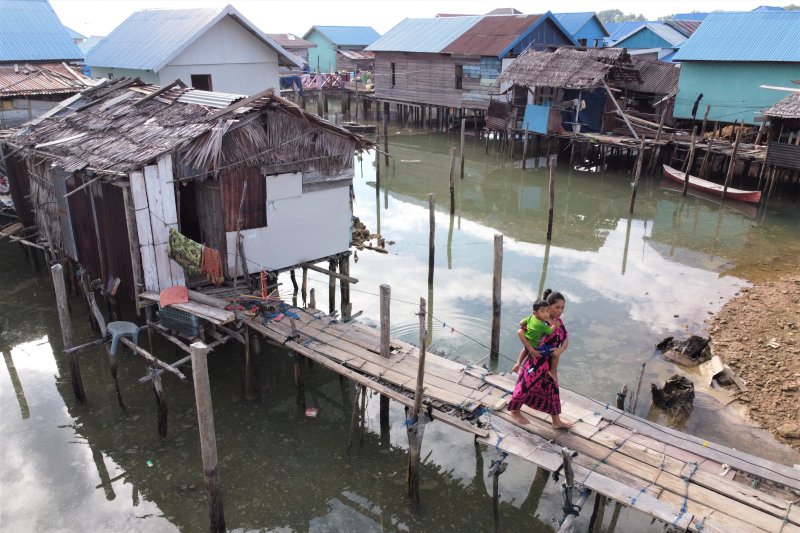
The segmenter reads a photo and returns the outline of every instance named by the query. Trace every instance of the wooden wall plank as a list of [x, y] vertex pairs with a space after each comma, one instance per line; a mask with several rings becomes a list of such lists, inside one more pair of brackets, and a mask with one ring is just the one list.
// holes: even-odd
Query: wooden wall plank
[[[163, 216], [164, 223], [168, 229], [173, 228], [179, 230], [176, 202], [176, 198], [173, 180], [173, 162], [170, 154], [165, 154], [159, 158], [157, 163], [162, 202]], [[185, 285], [185, 274], [184, 269], [173, 260], [170, 259], [169, 262], [172, 280], [175, 285]]]
[[161, 288], [159, 282], [151, 227], [149, 207], [144, 176], [143, 172], [131, 172], [129, 175], [138, 236], [141, 255], [144, 283], [147, 290], [158, 292]]
[[150, 220], [158, 279], [160, 289], [174, 285], [168, 254], [168, 229], [164, 222], [163, 203], [159, 181], [159, 174], [157, 165], [149, 165], [144, 168], [144, 176], [146, 188]]

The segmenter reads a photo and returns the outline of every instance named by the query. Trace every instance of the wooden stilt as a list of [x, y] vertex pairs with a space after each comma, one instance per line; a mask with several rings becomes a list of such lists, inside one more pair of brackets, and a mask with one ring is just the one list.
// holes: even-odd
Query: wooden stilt
[[[340, 281], [341, 315], [343, 320], [348, 320], [352, 313], [352, 309], [350, 301], [350, 284], [348, 280], [343, 277]], [[340, 274], [349, 277], [349, 256], [343, 256], [339, 258], [339, 266]]]
[[449, 183], [450, 205], [450, 212], [452, 215], [455, 211], [454, 184], [454, 175], [455, 153], [455, 147], [450, 147], [450, 152]]
[[407, 431], [409, 442], [407, 480], [407, 492], [410, 499], [415, 503], [419, 502], [419, 474], [421, 454], [421, 445], [423, 438], [425, 424], [427, 423], [427, 415], [421, 412], [423, 388], [425, 357], [427, 346], [427, 334], [425, 330], [426, 300], [420, 297], [419, 315], [419, 326], [420, 332], [418, 372], [413, 406], [411, 412], [407, 416]]
[[150, 368], [149, 373], [152, 383], [156, 403], [157, 413], [157, 424], [159, 436], [166, 439], [168, 424], [168, 408], [167, 401], [160, 376], [161, 372], [154, 368]]
[[550, 157], [549, 164], [549, 192], [548, 215], [548, 220], [546, 240], [551, 242], [552, 236], [552, 231], [554, 212], [554, 198], [555, 180], [556, 168], [554, 159]]
[[720, 202], [724, 202], [727, 194], [727, 190], [729, 186], [736, 164], [736, 160], [740, 143], [743, 126], [741, 126], [737, 132], [735, 141], [731, 156], [730, 162], [727, 173], [725, 181], [721, 198]]
[[712, 105], [708, 104], [704, 114], [701, 128], [700, 133], [700, 138], [702, 139], [706, 131], [707, 122], [708, 116]]
[[305, 409], [304, 371], [302, 359], [300, 354], [294, 353], [292, 354], [293, 360], [294, 373], [296, 388], [296, 402], [301, 409]]
[[628, 392], [628, 388], [627, 384], [623, 384], [623, 385], [619, 393], [617, 393], [616, 402], [616, 407], [621, 410], [624, 410], [624, 406], [626, 397]]
[[[336, 309], [336, 304], [335, 300], [336, 294], [336, 278], [330, 274], [329, 279], [329, 314], [333, 315]], [[336, 258], [331, 258], [329, 261], [329, 272], [334, 273], [336, 272], [337, 260]]]
[[465, 129], [466, 119], [462, 117], [461, 121], [460, 142], [460, 178], [463, 179], [464, 177], [465, 155]]
[[490, 359], [496, 361], [499, 357], [500, 332], [501, 314], [501, 292], [503, 261], [503, 234], [495, 234], [494, 239], [493, 270], [492, 314], [492, 322], [490, 352]]
[[109, 343], [105, 343], [105, 347], [110, 366], [110, 372], [114, 383], [116, 396], [121, 409], [122, 409], [123, 413], [127, 415], [127, 409], [122, 399], [120, 385], [119, 387], [117, 360], [116, 355], [111, 353], [110, 347]]
[[192, 370], [195, 393], [197, 414], [206, 491], [209, 510], [210, 529], [212, 533], [222, 532], [226, 531], [223, 505], [223, 501], [217, 456], [216, 439], [208, 373], [207, 355], [208, 351], [206, 345], [201, 342], [195, 342], [190, 346], [192, 363]]
[[522, 170], [526, 169], [527, 163], [527, 154], [528, 150], [529, 134], [527, 126], [525, 127], [524, 134], [523, 146], [522, 159]]
[[[68, 299], [63, 272], [63, 268], [61, 264], [56, 264], [51, 267], [51, 273], [55, 291], [57, 308], [62, 335], [64, 351], [74, 346], [71, 319], [69, 315]], [[66, 353], [69, 371], [74, 395], [81, 402], [85, 402], [86, 398], [81, 375], [79, 363], [79, 357], [77, 352]]]
[[429, 247], [428, 270], [428, 284], [429, 286], [433, 284], [434, 274], [435, 244], [434, 240], [435, 236], [435, 205], [433, 193], [429, 193], [428, 197], [429, 209]]
[[631, 196], [629, 208], [629, 212], [633, 213], [639, 179], [641, 174], [642, 164], [644, 156], [645, 141], [643, 137], [640, 145], [638, 158], [635, 166], [635, 170], [634, 181]]
[[571, 464], [571, 459], [572, 451], [566, 448], [562, 448], [562, 459], [564, 470], [565, 480], [561, 485], [563, 500], [563, 509], [565, 516], [558, 531], [561, 532], [571, 532], [573, 527], [574, 522], [583, 506], [591, 493], [588, 489], [584, 490], [576, 503], [572, 504], [571, 495], [574, 485], [574, 476]]
[[493, 528], [493, 533], [500, 533], [499, 497], [499, 477], [507, 468], [507, 463], [504, 462], [505, 458], [505, 454], [498, 460], [493, 460], [488, 474], [492, 479], [492, 492]]
[[[390, 355], [390, 311], [391, 289], [389, 285], [383, 284], [380, 287], [380, 356], [388, 358]], [[389, 397], [381, 394], [380, 399], [379, 420], [380, 418], [380, 438], [382, 445], [388, 446], [389, 442]]]
[[308, 277], [308, 271], [307, 267], [302, 267], [302, 277], [301, 294], [304, 306], [307, 301]]
[[311, 309], [316, 309], [315, 293], [315, 289], [311, 288], [309, 292], [309, 300], [308, 307]]
[[251, 400], [253, 397], [252, 391], [253, 389], [252, 385], [253, 379], [253, 358], [251, 340], [251, 334], [249, 329], [246, 325], [244, 328], [244, 335], [245, 344], [244, 346], [245, 350], [244, 355], [245, 359], [244, 384], [244, 395], [246, 399]]
[[682, 196], [686, 196], [688, 190], [689, 178], [692, 168], [694, 162], [695, 152], [696, 134], [697, 128], [695, 125], [692, 132], [690, 149], [687, 158], [686, 164], [684, 169], [685, 175], [684, 184], [682, 192]]
[[384, 165], [387, 169], [390, 163], [389, 158], [389, 139], [388, 130], [389, 119], [388, 104], [386, 104], [386, 113], [384, 114], [383, 125], [384, 147]]
[[599, 530], [603, 522], [603, 517], [606, 500], [605, 496], [601, 495], [600, 493], [596, 493], [592, 514], [589, 521], [588, 532], [593, 533]]
[[710, 167], [710, 162], [712, 158], [713, 154], [713, 147], [718, 131], [718, 123], [715, 122], [713, 132], [706, 149], [706, 153], [700, 170], [698, 175], [702, 178], [705, 178]]

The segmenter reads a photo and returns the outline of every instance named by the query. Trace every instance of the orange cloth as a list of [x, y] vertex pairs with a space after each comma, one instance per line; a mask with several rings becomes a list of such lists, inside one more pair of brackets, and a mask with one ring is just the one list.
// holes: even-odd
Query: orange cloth
[[159, 298], [159, 303], [162, 308], [172, 304], [185, 303], [189, 302], [188, 293], [188, 288], [184, 286], [171, 286], [160, 291]]
[[224, 278], [221, 255], [219, 251], [205, 246], [203, 248], [200, 272], [208, 275], [210, 281], [215, 285], [220, 285], [224, 282]]

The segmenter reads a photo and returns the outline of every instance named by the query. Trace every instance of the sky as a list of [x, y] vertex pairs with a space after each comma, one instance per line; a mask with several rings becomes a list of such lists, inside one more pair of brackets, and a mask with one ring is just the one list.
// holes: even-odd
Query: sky
[[[496, 8], [513, 7], [525, 13], [599, 11], [618, 8], [625, 13], [643, 14], [650, 20], [674, 13], [723, 9], [727, 11], [747, 11], [764, 3], [757, 0], [708, 0], [701, 2], [694, 0], [649, 1], [635, 0], [561, 0], [550, 2], [509, 2], [505, 0], [311, 0], [233, 0], [225, 1], [203, 0], [49, 0], [64, 25], [87, 36], [96, 35], [105, 36], [133, 12], [145, 9], [167, 8], [172, 9], [207, 7], [221, 7], [230, 3], [248, 19], [266, 33], [293, 33], [301, 36], [314, 25], [371, 26], [382, 35], [405, 18], [427, 18], [439, 13], [484, 14]], [[782, 0], [778, 5], [787, 5], [792, 0]]]

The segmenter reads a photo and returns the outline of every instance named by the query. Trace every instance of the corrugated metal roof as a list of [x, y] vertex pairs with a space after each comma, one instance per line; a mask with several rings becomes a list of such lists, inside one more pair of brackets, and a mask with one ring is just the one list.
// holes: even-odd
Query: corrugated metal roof
[[53, 64], [21, 65], [16, 64], [0, 65], [0, 96], [23, 96], [53, 94], [62, 94], [77, 93], [93, 85], [92, 80], [81, 74], [74, 68], [71, 72], [58, 62]]
[[231, 5], [222, 8], [212, 9], [174, 9], [166, 10], [158, 9], [141, 11], [134, 13], [124, 21], [105, 38], [87, 53], [86, 65], [101, 67], [109, 67], [159, 71], [204, 33], [225, 16], [230, 16], [262, 42], [277, 52], [281, 65], [302, 67], [291, 54], [247, 20]]
[[764, 115], [772, 117], [787, 118], [800, 118], [800, 93], [794, 92], [785, 97], [779, 101], [774, 106], [762, 112]]
[[800, 35], [800, 11], [769, 12], [713, 13], [708, 16], [694, 34], [681, 47], [674, 59], [678, 61], [729, 61], [758, 62], [800, 62], [800, 45], [797, 40]]
[[574, 35], [595, 16], [595, 12], [581, 12], [579, 13], [555, 13], [553, 14], [556, 18], [565, 28], [569, 32]]
[[420, 19], [406, 19], [402, 21], [366, 49], [373, 52], [383, 52], [387, 51], [404, 52], [439, 53], [449, 44], [481, 20], [482, 16], [466, 16], [462, 17], [443, 17]]
[[182, 103], [203, 105], [208, 107], [212, 107], [222, 109], [227, 107], [236, 101], [247, 98], [247, 95], [242, 95], [227, 93], [204, 91], [190, 88], [178, 97], [177, 101]]
[[500, 15], [498, 16], [485, 16], [461, 35], [445, 47], [442, 52], [446, 53], [482, 56], [500, 56], [513, 43], [521, 36], [525, 34], [539, 22], [543, 15]]
[[677, 47], [687, 40], [685, 35], [673, 28], [662, 22], [647, 22], [642, 26], [637, 28], [611, 42], [611, 46], [619, 47], [623, 42], [639, 32], [649, 30], [671, 45]]
[[84, 57], [46, 0], [1, 0], [0, 5], [0, 62], [15, 61], [80, 60]]
[[375, 56], [373, 52], [362, 50], [361, 51], [355, 50], [337, 49], [336, 51], [341, 54], [345, 57], [351, 60], [371, 60], [375, 58]]
[[786, 10], [782, 7], [776, 6], [769, 6], [763, 5], [755, 8], [750, 11], [755, 12], [769, 12], [784, 11]]
[[676, 14], [671, 17], [672, 20], [687, 20], [702, 21], [711, 13], [707, 12], [697, 12], [695, 13], [686, 13]]
[[79, 48], [84, 55], [84, 56], [101, 41], [105, 37], [99, 36], [91, 36], [78, 45]]
[[313, 26], [304, 36], [305, 39], [315, 30], [322, 34], [336, 46], [367, 46], [372, 44], [380, 38], [380, 34], [371, 27], [365, 26]]
[[299, 48], [316, 48], [316, 44], [301, 38], [291, 33], [283, 33], [279, 34], [267, 34], [279, 44], [286, 49]]
[[695, 32], [702, 22], [697, 20], [665, 20], [664, 22], [669, 26], [678, 31], [688, 38]]
[[644, 26], [648, 22], [644, 21], [624, 21], [626, 22], [612, 23], [606, 23], [605, 28], [609, 33], [609, 37], [605, 40], [608, 42], [614, 42], [618, 40], [622, 37]]
[[76, 31], [68, 27], [64, 26], [64, 27], [67, 31], [71, 39], [75, 40], [76, 39], [86, 39], [87, 37]]

